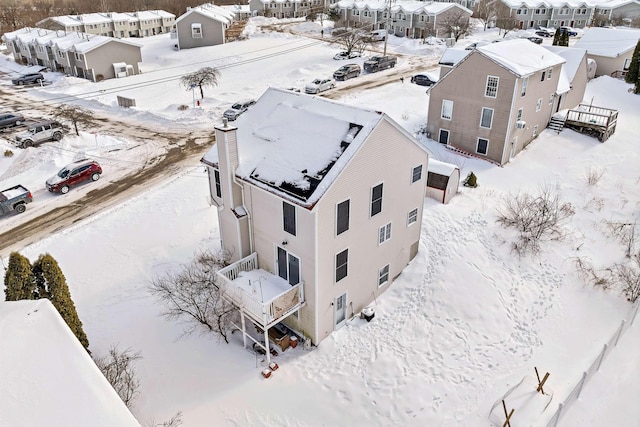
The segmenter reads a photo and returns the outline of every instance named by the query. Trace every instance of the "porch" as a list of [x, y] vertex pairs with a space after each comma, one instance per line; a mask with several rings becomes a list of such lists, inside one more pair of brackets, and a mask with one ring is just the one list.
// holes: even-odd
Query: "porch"
[[609, 137], [615, 133], [617, 123], [618, 111], [616, 110], [585, 104], [579, 104], [577, 108], [568, 110], [565, 120], [564, 127], [572, 129], [584, 134], [596, 137], [601, 142], [605, 142]]
[[[241, 317], [241, 325], [235, 325], [243, 334], [243, 344], [246, 349], [247, 337], [265, 350], [268, 364], [270, 360], [269, 339], [271, 335], [268, 330], [301, 308], [304, 303], [303, 287], [301, 282], [293, 285], [286, 280], [258, 267], [257, 253], [252, 254], [222, 269], [217, 272], [218, 284], [223, 293], [223, 297], [239, 309]], [[246, 323], [247, 318], [264, 333], [264, 345], [256, 340], [247, 332]]]

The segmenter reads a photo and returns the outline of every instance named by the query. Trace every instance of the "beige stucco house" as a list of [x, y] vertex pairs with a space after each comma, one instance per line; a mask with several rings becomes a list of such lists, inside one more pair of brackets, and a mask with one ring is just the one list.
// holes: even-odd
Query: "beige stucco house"
[[606, 28], [589, 28], [583, 35], [574, 45], [575, 48], [586, 49], [588, 57], [596, 62], [596, 76], [606, 75], [620, 77], [624, 75], [630, 64], [633, 52], [640, 38], [640, 30], [636, 29]]
[[545, 128], [556, 109], [559, 98], [558, 91], [562, 68], [565, 61], [561, 56], [525, 39], [516, 39], [478, 47], [454, 65], [430, 90], [427, 130], [435, 140], [473, 155], [493, 161], [501, 165], [506, 163], [534, 139]]
[[384, 113], [339, 104], [324, 98], [271, 88], [236, 122], [216, 127], [216, 144], [202, 159], [209, 169], [211, 201], [217, 206], [222, 245], [231, 255], [232, 264], [219, 274], [221, 285], [242, 310], [243, 328], [247, 319], [266, 330], [280, 321], [317, 344], [373, 302], [376, 296], [384, 292], [418, 252], [429, 155], [415, 139]]
[[217, 45], [225, 43], [226, 35], [226, 31], [234, 19], [235, 15], [232, 11], [212, 4], [204, 4], [196, 7], [190, 8], [176, 20], [177, 49], [183, 49]]

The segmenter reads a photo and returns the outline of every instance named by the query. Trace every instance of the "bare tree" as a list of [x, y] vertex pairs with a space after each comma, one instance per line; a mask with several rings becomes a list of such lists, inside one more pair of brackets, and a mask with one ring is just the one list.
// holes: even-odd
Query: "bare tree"
[[633, 255], [631, 262], [627, 264], [618, 264], [614, 269], [616, 279], [617, 279], [622, 286], [622, 291], [629, 301], [635, 303], [640, 296], [640, 253]]
[[315, 5], [310, 8], [308, 15], [306, 16], [306, 20], [311, 21], [319, 21], [321, 27], [324, 28], [324, 21], [328, 16], [329, 10], [322, 5]]
[[24, 26], [28, 26], [33, 23], [28, 18], [28, 10], [22, 1], [18, 0], [0, 0], [0, 28], [4, 33], [14, 31]]
[[186, 326], [184, 334], [188, 335], [199, 329], [203, 329], [209, 332], [216, 332], [228, 343], [227, 334], [231, 328], [231, 321], [236, 308], [224, 298], [223, 292], [216, 283], [216, 272], [227, 264], [229, 256], [223, 253], [216, 254], [207, 251], [198, 254], [189, 264], [183, 265], [181, 271], [168, 273], [162, 277], [156, 279], [150, 284], [149, 291], [166, 306], [161, 314], [169, 319], [182, 320]]
[[539, 242], [544, 239], [551, 240], [560, 240], [565, 236], [562, 227], [563, 222], [574, 214], [574, 209], [570, 203], [562, 203], [557, 188], [552, 188], [548, 186], [542, 186], [536, 196], [527, 193], [512, 195], [505, 198], [502, 206], [497, 210], [498, 222], [505, 226], [517, 228], [519, 235], [518, 241], [513, 244], [513, 248], [519, 255], [529, 250], [535, 253], [539, 250]]
[[203, 87], [215, 87], [219, 83], [220, 75], [219, 71], [213, 67], [204, 67], [197, 71], [183, 76], [180, 81], [181, 85], [187, 88], [187, 90], [191, 90], [197, 87], [199, 88], [202, 100], [204, 98]]
[[473, 8], [473, 18], [477, 19], [483, 23], [484, 30], [486, 31], [488, 22], [493, 19], [495, 19], [495, 6], [496, 0], [481, 0], [475, 4]]
[[80, 136], [79, 135], [78, 125], [90, 126], [93, 125], [93, 112], [90, 110], [76, 106], [70, 105], [61, 105], [57, 112], [57, 116], [69, 122], [71, 122], [74, 128], [76, 135]]
[[508, 32], [517, 28], [518, 22], [512, 15], [512, 10], [508, 5], [501, 1], [497, 1], [495, 5], [495, 16], [496, 26], [503, 33], [503, 37], [507, 35]]
[[609, 24], [615, 26], [624, 26], [630, 23], [632, 20], [627, 13], [623, 12], [624, 13], [620, 13], [612, 15]]
[[342, 46], [347, 53], [356, 52], [362, 53], [371, 42], [371, 37], [364, 29], [344, 29], [339, 31], [334, 31], [332, 34], [332, 43]]
[[179, 411], [177, 413], [172, 416], [169, 420], [159, 423], [156, 423], [153, 419], [149, 424], [148, 422], [148, 427], [177, 427], [181, 425], [182, 425], [182, 413], [183, 412]]
[[612, 235], [619, 240], [619, 241], [625, 248], [625, 256], [630, 259], [635, 251], [635, 245], [636, 223], [610, 222], [606, 222]]
[[138, 394], [139, 385], [134, 364], [143, 357], [139, 352], [135, 352], [130, 348], [120, 351], [117, 346], [111, 346], [106, 356], [98, 357], [94, 359], [95, 363], [129, 409], [133, 401]]
[[472, 28], [469, 17], [466, 13], [458, 9], [456, 11], [448, 15], [442, 20], [439, 21], [438, 26], [443, 29], [453, 37], [456, 42], [461, 38], [472, 33]]

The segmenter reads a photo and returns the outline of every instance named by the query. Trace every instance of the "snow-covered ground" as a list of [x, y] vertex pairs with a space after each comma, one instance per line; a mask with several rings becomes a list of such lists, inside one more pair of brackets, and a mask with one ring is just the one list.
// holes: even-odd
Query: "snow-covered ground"
[[[377, 302], [375, 319], [368, 323], [356, 317], [311, 352], [299, 346], [276, 357], [280, 369], [267, 381], [260, 376], [264, 361], [242, 346], [241, 336], [234, 334], [228, 346], [209, 335], [180, 338], [182, 326], [162, 319], [161, 308], [145, 289], [151, 279], [188, 261], [195, 251], [219, 245], [216, 210], [209, 205], [206, 173], [198, 165], [139, 196], [21, 251], [32, 260], [45, 251], [55, 256], [65, 274], [94, 354], [102, 354], [114, 343], [140, 351], [144, 358], [137, 364], [142, 390], [133, 412], [143, 425], [164, 420], [181, 410], [185, 426], [227, 425], [244, 426], [285, 425], [291, 426], [388, 425], [417, 426], [490, 426], [489, 411], [508, 389], [537, 370], [551, 373], [544, 390], [553, 394], [547, 409], [525, 425], [544, 426], [633, 308], [614, 287], [606, 291], [583, 283], [576, 271], [573, 260], [582, 256], [601, 269], [623, 259], [622, 246], [611, 237], [605, 221], [637, 222], [640, 212], [638, 135], [640, 131], [640, 97], [628, 93], [629, 84], [605, 76], [590, 82], [585, 97], [596, 105], [621, 110], [616, 134], [605, 143], [569, 130], [541, 133], [539, 138], [505, 167], [457, 156], [432, 141], [425, 141], [437, 159], [460, 165], [463, 177], [471, 170], [478, 176], [479, 188], [463, 188], [448, 206], [426, 199], [419, 255]], [[223, 66], [220, 87], [206, 90], [202, 107], [179, 112], [176, 105], [192, 105], [192, 94], [179, 87], [177, 80], [131, 89], [124, 94], [136, 98], [140, 120], [156, 120], [164, 125], [210, 127], [227, 105], [239, 98], [258, 97], [267, 86], [296, 87], [318, 75], [329, 74], [341, 64], [330, 59], [338, 48], [287, 33], [261, 33], [256, 29], [248, 40], [216, 47], [176, 52], [165, 35], [145, 40], [143, 75], [127, 78], [126, 84], [153, 81], [208, 65]], [[561, 426], [637, 426], [640, 409], [635, 403], [639, 385], [640, 321], [635, 320], [575, 403], [567, 408]], [[542, 185], [557, 186], [563, 199], [573, 204], [576, 213], [566, 225], [567, 237], [561, 242], [545, 242], [539, 255], [520, 258], [509, 249], [513, 233], [497, 224], [495, 212], [504, 194], [536, 190]], [[423, 87], [397, 81], [377, 88], [350, 93], [339, 101], [384, 111], [413, 134], [426, 121], [428, 100]], [[0, 159], [0, 186], [14, 178], [26, 182], [46, 172], [29, 166], [15, 167], [27, 150], [18, 152], [13, 160]], [[419, 41], [391, 38], [390, 49], [437, 59], [444, 46], [421, 45]], [[73, 79], [60, 79], [40, 95], [84, 94], [98, 86]], [[96, 107], [120, 115], [113, 103], [115, 93], [97, 97]], [[494, 29], [460, 41], [460, 45], [499, 37]], [[589, 168], [604, 172], [596, 185], [586, 184]], [[117, 79], [99, 83], [107, 91], [125, 83]], [[48, 165], [62, 161], [54, 153], [44, 154]], [[303, 22], [300, 29], [317, 34], [317, 27]], [[520, 407], [511, 419], [516, 426], [523, 411]], [[90, 145], [91, 140], [79, 138], [76, 143]], [[12, 395], [0, 396], [5, 405]]]

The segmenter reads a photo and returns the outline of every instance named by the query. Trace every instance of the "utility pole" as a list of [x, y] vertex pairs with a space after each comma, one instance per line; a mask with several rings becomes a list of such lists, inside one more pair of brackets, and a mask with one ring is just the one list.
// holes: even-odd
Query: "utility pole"
[[387, 48], [387, 41], [389, 37], [390, 31], [389, 33], [391, 18], [391, 0], [386, 0], [388, 1], [387, 14], [387, 21], [385, 26], [386, 28], [386, 32], [384, 42], [383, 56], [386, 56]]

